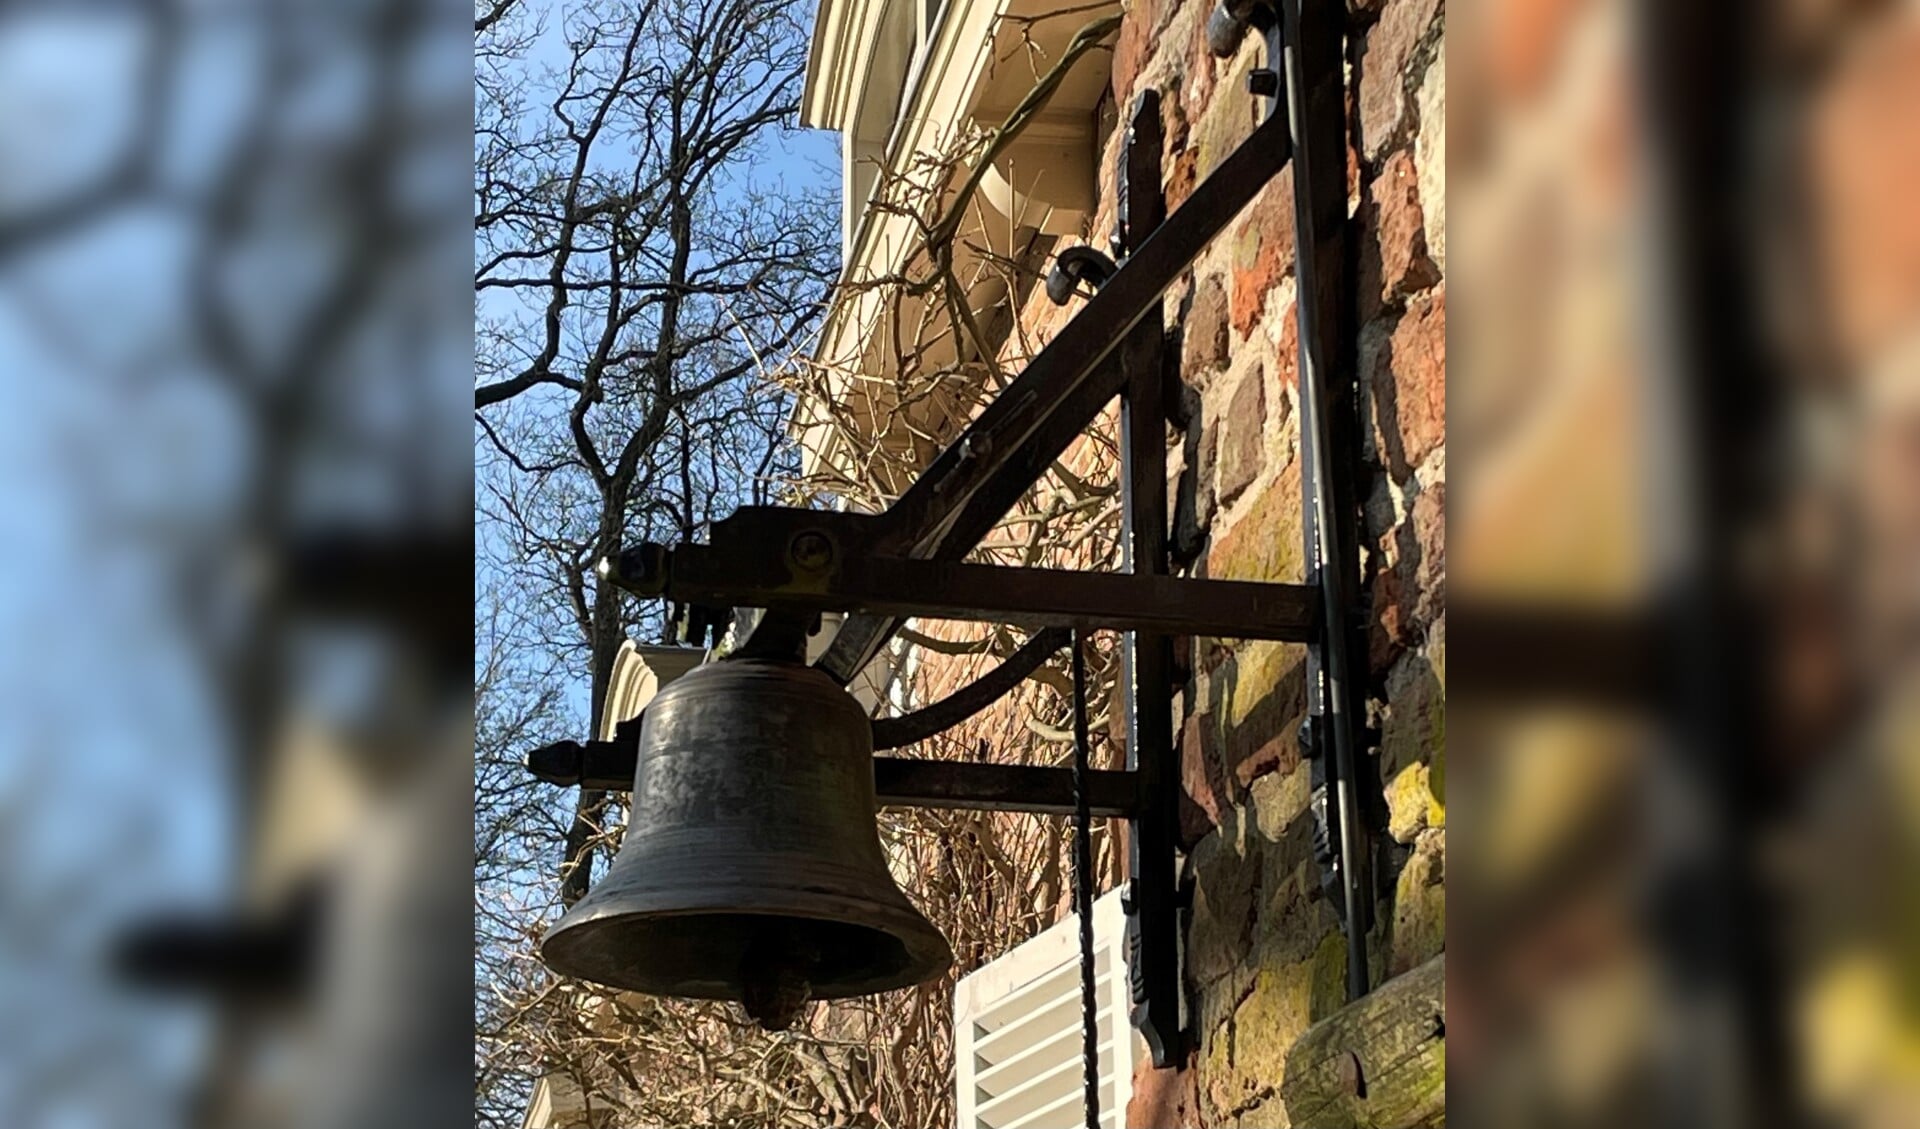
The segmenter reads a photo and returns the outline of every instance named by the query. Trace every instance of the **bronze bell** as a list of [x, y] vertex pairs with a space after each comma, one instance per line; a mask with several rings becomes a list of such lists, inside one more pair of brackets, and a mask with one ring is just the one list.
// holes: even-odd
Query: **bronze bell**
[[608, 874], [549, 930], [540, 956], [556, 973], [648, 994], [742, 1001], [750, 1015], [772, 1031], [785, 1028], [808, 1001], [869, 994], [922, 982], [945, 972], [953, 958], [945, 938], [907, 899], [891, 878], [876, 830], [871, 728], [866, 714], [846, 690], [815, 669], [787, 662], [729, 660], [698, 667], [662, 689], [644, 711], [631, 811], [623, 844]]

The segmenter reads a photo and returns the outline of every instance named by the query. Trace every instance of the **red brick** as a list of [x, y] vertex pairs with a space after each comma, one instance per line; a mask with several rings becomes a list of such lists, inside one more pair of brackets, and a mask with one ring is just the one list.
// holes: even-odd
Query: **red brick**
[[1230, 310], [1233, 328], [1243, 336], [1249, 334], [1263, 311], [1268, 293], [1282, 280], [1293, 263], [1295, 238], [1292, 204], [1292, 169], [1291, 165], [1274, 178], [1231, 230], [1234, 252]]
[[1111, 84], [1115, 105], [1125, 107], [1130, 105], [1134, 86], [1141, 68], [1152, 52], [1153, 34], [1160, 17], [1158, 0], [1134, 0], [1123, 17], [1113, 49], [1111, 68]]
[[1136, 1068], [1132, 1085], [1132, 1094], [1126, 1112], [1125, 1124], [1132, 1129], [1188, 1129], [1201, 1125], [1196, 1072], [1184, 1066], [1155, 1070], [1150, 1059], [1145, 1059]]
[[1408, 295], [1439, 283], [1440, 274], [1428, 253], [1422, 207], [1418, 190], [1418, 173], [1408, 149], [1402, 148], [1387, 159], [1379, 176], [1369, 185], [1366, 215], [1368, 233], [1361, 264], [1362, 320], [1370, 319], [1380, 306], [1399, 307]]
[[1215, 728], [1212, 716], [1203, 712], [1187, 717], [1180, 736], [1180, 756], [1183, 793], [1179, 813], [1179, 837], [1183, 850], [1187, 850], [1218, 826], [1221, 815], [1234, 801], [1230, 784], [1213, 749], [1210, 735]]
[[1397, 569], [1386, 569], [1374, 578], [1371, 594], [1371, 615], [1369, 627], [1369, 667], [1376, 674], [1384, 674], [1408, 645], [1406, 595]]
[[1393, 327], [1386, 346], [1376, 353], [1371, 378], [1378, 407], [1381, 445], [1395, 479], [1403, 479], [1445, 440], [1446, 343], [1445, 286], [1428, 297], [1414, 301]]

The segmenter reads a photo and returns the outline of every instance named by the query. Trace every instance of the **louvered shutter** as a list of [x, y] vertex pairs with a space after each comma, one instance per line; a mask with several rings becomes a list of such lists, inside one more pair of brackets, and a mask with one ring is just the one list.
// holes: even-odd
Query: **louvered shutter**
[[[1078, 918], [1075, 914], [959, 981], [955, 996], [957, 1119], [960, 1129], [1077, 1129], [1085, 1124]], [[1135, 1062], [1145, 1055], [1145, 1046], [1128, 1022], [1128, 987], [1119, 889], [1096, 899], [1093, 915], [1100, 1060], [1101, 1126], [1118, 1129], [1124, 1125]]]

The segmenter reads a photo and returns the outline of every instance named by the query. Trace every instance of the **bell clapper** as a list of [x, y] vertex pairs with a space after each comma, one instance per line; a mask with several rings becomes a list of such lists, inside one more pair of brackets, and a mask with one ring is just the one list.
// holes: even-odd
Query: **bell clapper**
[[820, 955], [807, 946], [777, 945], [762, 937], [754, 941], [742, 958], [743, 1005], [747, 1015], [770, 1033], [787, 1030], [811, 1002], [811, 977]]

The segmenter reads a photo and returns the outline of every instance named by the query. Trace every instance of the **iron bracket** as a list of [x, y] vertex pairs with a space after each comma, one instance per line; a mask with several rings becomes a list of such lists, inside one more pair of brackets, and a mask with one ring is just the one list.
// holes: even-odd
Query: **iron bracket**
[[[750, 506], [713, 525], [709, 544], [642, 545], [601, 562], [605, 581], [637, 594], [709, 609], [766, 609], [734, 632], [737, 653], [790, 654], [821, 611], [851, 612], [814, 666], [845, 685], [867, 667], [908, 616], [1020, 623], [1045, 631], [1102, 627], [1124, 630], [1120, 684], [1126, 724], [1126, 769], [1089, 774], [1093, 813], [1129, 819], [1127, 903], [1132, 1016], [1158, 1068], [1180, 1064], [1189, 1045], [1181, 1014], [1181, 889], [1177, 866], [1180, 769], [1172, 724], [1173, 694], [1185, 676], [1174, 654], [1174, 638], [1191, 635], [1307, 642], [1337, 756], [1345, 907], [1358, 904], [1357, 827], [1348, 824], [1354, 790], [1349, 622], [1344, 583], [1353, 560], [1352, 483], [1329, 469], [1327, 443], [1347, 452], [1351, 428], [1326, 425], [1322, 358], [1345, 383], [1325, 390], [1346, 397], [1352, 374], [1329, 349], [1348, 338], [1338, 315], [1340, 232], [1332, 217], [1337, 137], [1343, 127], [1337, 29], [1323, 12], [1309, 17], [1304, 55], [1299, 0], [1231, 0], [1216, 21], [1215, 46], [1256, 27], [1265, 34], [1267, 58], [1248, 85], [1264, 102], [1262, 120], [1169, 217], [1162, 192], [1160, 98], [1148, 89], [1131, 108], [1123, 150], [1114, 267], [1084, 252], [1062, 266], [1062, 282], [1095, 284], [1087, 303], [886, 511], [875, 516]], [[1169, 550], [1168, 423], [1194, 407], [1165, 361], [1160, 297], [1309, 140], [1316, 155], [1312, 175], [1297, 169], [1302, 370], [1314, 393], [1303, 416], [1303, 450], [1322, 470], [1308, 479], [1309, 506], [1331, 522], [1324, 532], [1309, 519], [1309, 547], [1320, 567], [1305, 586], [1173, 576]], [[1121, 399], [1122, 569], [1117, 574], [1002, 567], [961, 561], [1116, 396]], [[1073, 810], [1072, 774], [1066, 769], [875, 758], [875, 783], [880, 803], [1066, 814]], [[621, 726], [616, 742], [564, 743], [536, 751], [529, 766], [545, 780], [614, 789], [631, 786], [639, 726]], [[939, 716], [965, 716], [1015, 681], [995, 671]], [[1350, 984], [1365, 985], [1363, 925], [1348, 914]], [[1189, 534], [1179, 546], [1183, 562], [1198, 548]]]
[[[902, 806], [965, 810], [988, 810], [1071, 816], [1075, 810], [1070, 769], [1061, 768], [878, 756], [873, 759], [877, 807]], [[638, 754], [637, 729], [619, 731], [614, 741], [558, 742], [530, 751], [526, 767], [535, 778], [556, 785], [615, 791], [631, 790], [635, 781]], [[1133, 818], [1147, 805], [1135, 774], [1125, 770], [1094, 770], [1088, 774], [1087, 786], [1092, 814], [1102, 817]]]
[[1119, 574], [880, 556], [869, 551], [872, 518], [861, 515], [747, 506], [713, 526], [712, 544], [642, 545], [606, 562], [601, 574], [610, 583], [635, 594], [701, 606], [751, 606], [810, 615], [830, 611], [897, 617], [918, 616], [1012, 624], [1034, 628], [1100, 628], [1299, 642], [1313, 640], [1319, 628], [1319, 594], [1311, 586], [1168, 576], [1163, 569]]

